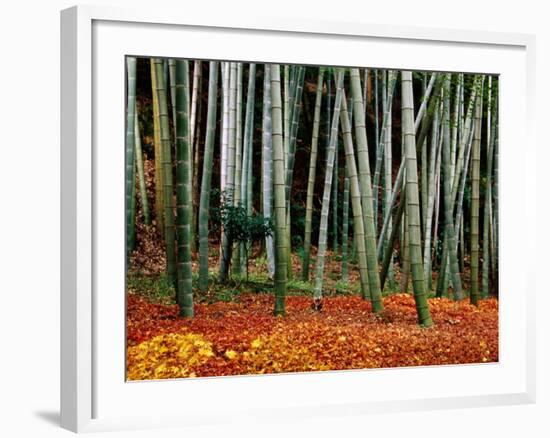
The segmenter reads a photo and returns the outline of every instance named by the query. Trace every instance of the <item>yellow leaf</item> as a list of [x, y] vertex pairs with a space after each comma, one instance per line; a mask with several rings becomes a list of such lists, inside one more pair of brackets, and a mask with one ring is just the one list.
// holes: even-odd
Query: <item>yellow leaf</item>
[[261, 346], [261, 342], [259, 338], [255, 338], [257, 339], [254, 339], [251, 343], [252, 348], [259, 348]]
[[237, 352], [236, 352], [233, 350], [228, 350], [225, 352], [225, 356], [231, 360], [235, 359], [237, 356]]

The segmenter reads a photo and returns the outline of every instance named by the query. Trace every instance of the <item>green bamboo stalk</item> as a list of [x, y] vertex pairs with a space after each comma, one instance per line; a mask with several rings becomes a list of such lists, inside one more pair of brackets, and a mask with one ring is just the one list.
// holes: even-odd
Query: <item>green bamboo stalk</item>
[[[421, 155], [421, 161], [420, 159], [421, 167], [421, 201], [422, 205], [421, 212], [421, 219], [424, 241], [428, 238], [425, 232], [427, 223], [427, 222], [431, 220], [428, 216], [428, 206], [429, 188], [428, 183], [429, 179], [428, 172], [429, 165], [428, 160], [428, 148], [427, 141], [422, 142]], [[422, 73], [422, 91], [424, 97], [426, 95], [427, 79], [427, 73]], [[426, 269], [426, 264], [424, 261], [424, 269]], [[425, 100], [423, 96], [423, 104]]]
[[448, 260], [453, 290], [453, 296], [455, 300], [461, 300], [463, 297], [462, 286], [458, 264], [456, 238], [455, 233], [455, 227], [453, 219], [453, 202], [451, 201], [452, 191], [452, 176], [451, 161], [450, 116], [450, 92], [451, 74], [446, 74], [444, 89], [444, 94], [443, 131], [443, 143], [442, 156], [443, 178], [444, 204], [445, 228], [445, 236], [447, 240], [447, 246]]
[[456, 77], [456, 85], [454, 101], [454, 109], [451, 116], [451, 150], [450, 154], [451, 166], [451, 174], [453, 181], [456, 165], [456, 155], [458, 144], [458, 137], [460, 118], [460, 111], [462, 95], [462, 88], [463, 74], [458, 74]]
[[193, 302], [191, 252], [192, 199], [192, 170], [191, 166], [192, 158], [189, 131], [189, 86], [188, 82], [189, 72], [187, 60], [176, 60], [175, 71], [176, 141], [176, 194], [177, 264], [177, 301], [180, 309], [179, 314], [183, 317], [193, 317], [194, 313]]
[[280, 74], [280, 66], [274, 63], [271, 67], [271, 92], [273, 167], [274, 202], [275, 244], [276, 249], [275, 256], [275, 307], [274, 311], [275, 315], [285, 315], [285, 301], [287, 282], [287, 258], [286, 217], [285, 180], [284, 152], [283, 147], [283, 130], [281, 97]]
[[318, 149], [318, 141], [320, 121], [320, 116], [323, 87], [324, 68], [320, 66], [319, 70], [316, 93], [313, 128], [312, 137], [309, 167], [306, 201], [305, 231], [304, 238], [304, 255], [302, 269], [302, 278], [305, 282], [309, 280], [310, 257], [311, 249], [312, 220], [313, 212], [313, 202], [314, 188], [316, 176], [316, 168]]
[[164, 70], [165, 86], [170, 92], [170, 100], [172, 112], [172, 119], [174, 131], [174, 139], [176, 136], [176, 105], [175, 98], [176, 92], [175, 69], [175, 59], [169, 59], [163, 61]]
[[212, 170], [216, 124], [217, 100], [218, 63], [212, 60], [209, 64], [208, 99], [207, 124], [204, 152], [199, 213], [199, 288], [204, 293], [208, 288], [209, 271], [208, 270], [208, 254], [209, 250], [208, 239], [209, 230], [208, 226], [208, 222], [210, 206], [210, 201]]
[[220, 64], [222, 71], [222, 88], [223, 92], [222, 121], [221, 151], [220, 168], [220, 189], [223, 194], [226, 188], [227, 172], [227, 159], [229, 136], [229, 123], [230, 125], [229, 117], [229, 98], [230, 92], [229, 88], [230, 80], [230, 62], [222, 62]]
[[489, 242], [492, 194], [492, 177], [493, 155], [493, 147], [492, 140], [494, 136], [494, 131], [496, 128], [491, 119], [492, 103], [492, 77], [489, 75], [488, 80], [487, 91], [488, 95], [487, 102], [487, 134], [486, 138], [487, 142], [487, 178], [485, 194], [483, 228], [483, 252], [482, 277], [481, 298], [486, 299], [489, 295], [489, 286], [490, 257]]
[[346, 101], [342, 97], [342, 108], [347, 110], [340, 113], [340, 122], [342, 126], [342, 133], [344, 140], [344, 144], [346, 167], [350, 183], [350, 191], [352, 206], [354, 237], [355, 253], [358, 260], [360, 278], [361, 292], [363, 299], [368, 299], [373, 301], [373, 309], [379, 307], [378, 297], [372, 298], [369, 286], [369, 274], [366, 249], [365, 227], [363, 220], [363, 209], [361, 203], [361, 193], [351, 133], [351, 127], [348, 114]]
[[[472, 150], [471, 196], [470, 236], [470, 250], [471, 254], [470, 258], [471, 280], [470, 302], [477, 306], [479, 298], [479, 197], [480, 175], [480, 153], [483, 106], [482, 91], [476, 97], [475, 120], [475, 126]], [[484, 75], [481, 82], [483, 84]]]
[[[242, 168], [240, 186], [241, 184], [241, 197], [248, 216], [251, 216], [251, 195], [250, 191], [251, 187], [251, 173], [253, 137], [254, 117], [255, 86], [256, 76], [256, 64], [250, 63], [249, 68], [245, 121]], [[240, 265], [244, 268], [248, 257], [246, 253], [246, 247], [243, 243], [241, 247], [241, 256]]]
[[338, 126], [341, 106], [343, 100], [343, 94], [344, 70], [340, 69], [337, 74], [336, 87], [336, 95], [334, 104], [329, 147], [327, 150], [327, 156], [325, 177], [319, 234], [318, 252], [316, 259], [316, 273], [314, 290], [313, 295], [314, 302], [317, 303], [322, 299], [322, 291], [324, 276], [324, 268], [327, 239], [328, 223], [328, 219], [331, 197], [331, 191], [332, 179], [334, 174], [333, 169], [335, 156], [336, 146], [338, 139]]
[[[493, 259], [495, 263], [493, 274], [493, 278], [498, 279], [499, 261], [498, 255], [499, 253], [499, 229], [500, 225], [499, 223], [500, 219], [499, 214], [499, 169], [500, 165], [499, 160], [499, 130], [496, 129], [494, 137], [494, 185], [493, 189], [494, 201], [494, 250], [494, 254]], [[498, 118], [498, 109], [495, 113], [497, 120]]]
[[[235, 161], [235, 186], [233, 200], [233, 205], [237, 207], [241, 205], [246, 196], [246, 187], [242, 182], [243, 171], [246, 179], [246, 162], [242, 131], [242, 87], [243, 63], [237, 63], [237, 84], [236, 107], [236, 128]], [[242, 275], [245, 262], [242, 258], [244, 258], [244, 244], [238, 243], [233, 251], [232, 264], [232, 271], [238, 275]]]
[[349, 236], [348, 232], [349, 224], [349, 204], [350, 182], [349, 176], [347, 174], [348, 172], [346, 171], [346, 175], [344, 180], [343, 199], [343, 207], [342, 230], [342, 280], [346, 282], [349, 280], [348, 259], [348, 246]]
[[457, 161], [456, 162], [456, 166], [452, 188], [452, 199], [453, 204], [456, 200], [457, 192], [459, 185], [461, 172], [466, 170], [462, 164], [467, 141], [474, 126], [473, 120], [474, 108], [476, 99], [480, 92], [481, 80], [482, 76], [476, 76], [474, 80], [472, 92], [471, 92], [463, 127], [462, 140], [459, 145]]
[[[196, 104], [195, 110], [197, 114], [195, 117], [197, 120], [192, 123], [193, 131], [190, 135], [190, 141], [193, 160], [192, 165], [192, 180], [193, 204], [191, 243], [191, 251], [193, 254], [197, 252], [198, 236], [198, 207], [200, 204], [200, 189], [199, 178], [201, 177], [200, 170], [200, 148], [197, 139], [201, 137], [202, 119], [202, 99], [198, 98]], [[193, 66], [198, 68], [197, 92], [199, 96], [202, 94], [202, 61], [196, 61]], [[195, 87], [195, 77], [194, 75], [193, 84], [193, 90]]]
[[291, 70], [290, 87], [291, 94], [290, 105], [290, 124], [288, 136], [288, 140], [285, 157], [286, 170], [285, 181], [285, 192], [287, 207], [286, 218], [287, 222], [286, 226], [287, 246], [288, 255], [287, 256], [287, 262], [288, 278], [292, 278], [293, 274], [292, 268], [291, 247], [291, 225], [290, 204], [291, 190], [292, 186], [296, 146], [296, 139], [301, 111], [301, 107], [305, 70], [305, 66], [297, 66]]
[[[365, 232], [365, 241], [367, 264], [368, 268], [369, 288], [374, 311], [379, 312], [383, 309], [379, 276], [376, 245], [376, 234], [373, 205], [373, 198], [369, 160], [368, 144], [367, 140], [364, 104], [362, 98], [362, 94], [360, 78], [358, 69], [351, 69], [350, 78], [354, 109], [354, 120], [355, 136], [357, 143], [357, 155], [359, 166], [359, 177], [362, 209], [363, 215], [363, 224]], [[349, 144], [345, 148], [352, 147], [351, 130], [347, 133], [346, 121], [348, 125], [350, 120], [343, 120], [343, 127], [342, 132], [344, 137], [344, 141]], [[347, 114], [347, 106], [344, 101], [343, 114]]]
[[430, 286], [432, 277], [431, 266], [432, 240], [432, 226], [434, 213], [436, 184], [436, 165], [437, 157], [440, 153], [440, 144], [438, 136], [439, 130], [439, 107], [436, 107], [436, 111], [434, 117], [430, 145], [430, 149], [427, 186], [428, 190], [427, 198], [427, 207], [424, 225], [424, 250], [423, 254], [424, 272], [426, 284]]
[[126, 57], [127, 77], [127, 93], [126, 124], [126, 180], [125, 184], [126, 210], [126, 246], [127, 270], [129, 267], [129, 259], [135, 243], [135, 221], [133, 221], [135, 206], [133, 203], [135, 186], [135, 129], [136, 87], [136, 70], [137, 60], [133, 57]]
[[162, 59], [156, 58], [154, 61], [156, 73], [157, 87], [156, 92], [159, 105], [159, 110], [160, 130], [162, 149], [162, 170], [164, 210], [164, 234], [166, 250], [166, 259], [167, 275], [170, 282], [176, 285], [175, 237], [173, 203], [173, 187], [171, 147], [167, 97], [166, 92], [166, 87], [164, 81], [164, 64]]
[[402, 117], [404, 144], [407, 163], [406, 170], [406, 194], [408, 218], [409, 242], [414, 296], [420, 325], [426, 327], [433, 325], [427, 300], [422, 262], [421, 246], [419, 200], [417, 165], [414, 125], [414, 111], [412, 89], [412, 75], [410, 71], [401, 71], [402, 95]]
[[202, 63], [199, 59], [193, 62], [193, 74], [192, 93], [191, 104], [190, 127], [190, 143], [192, 146], [192, 152], [195, 144], [195, 135], [197, 127], [196, 125], [197, 115], [198, 102], [199, 98], [199, 92], [202, 68]]
[[384, 289], [386, 279], [392, 257], [394, 244], [397, 239], [401, 226], [401, 222], [403, 217], [406, 203], [406, 194], [404, 190], [400, 198], [396, 212], [393, 219], [393, 227], [391, 231], [390, 236], [388, 240], [389, 244], [386, 246], [382, 262], [380, 273], [380, 279], [381, 289]]
[[153, 115], [154, 145], [155, 182], [155, 213], [156, 227], [159, 235], [163, 240], [164, 236], [164, 185], [162, 177], [162, 145], [160, 131], [160, 123], [159, 106], [157, 88], [156, 69], [153, 57], [150, 60], [151, 83], [152, 91]]
[[[395, 90], [395, 85], [397, 81], [397, 73], [391, 70], [387, 72], [384, 72], [382, 84], [382, 100], [383, 108], [382, 129], [378, 143], [375, 156], [375, 169], [373, 179], [373, 212], [375, 224], [375, 229], [378, 229], [377, 216], [378, 218], [378, 196], [380, 189], [380, 182], [384, 151], [386, 149], [391, 148], [391, 124], [393, 95]], [[387, 84], [385, 78], [387, 74]]]
[[[229, 112], [228, 142], [227, 151], [227, 170], [224, 197], [226, 203], [231, 205], [234, 199], [235, 185], [236, 151], [236, 122], [237, 80], [237, 62], [231, 62], [229, 68], [229, 100], [228, 104]], [[225, 282], [228, 277], [232, 251], [233, 242], [230, 241], [224, 232], [222, 235], [222, 254], [219, 272], [219, 277], [221, 282]]]
[[[271, 85], [270, 76], [271, 70], [269, 65], [265, 63], [264, 68], [263, 106], [262, 129], [262, 195], [263, 217], [270, 220], [272, 216], [273, 191], [272, 176], [272, 132], [271, 109]], [[267, 264], [269, 277], [273, 278], [275, 271], [275, 258], [273, 236], [269, 235], [266, 239]]]
[[335, 154], [333, 170], [334, 175], [333, 176], [331, 199], [332, 215], [332, 246], [333, 254], [337, 255], [339, 247], [338, 238], [338, 195], [339, 165], [338, 161], [339, 141], [337, 141], [335, 150]]

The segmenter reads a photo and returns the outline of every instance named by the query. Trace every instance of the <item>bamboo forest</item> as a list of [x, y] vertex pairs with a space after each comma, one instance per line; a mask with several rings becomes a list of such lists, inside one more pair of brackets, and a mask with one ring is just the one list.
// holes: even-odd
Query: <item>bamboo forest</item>
[[387, 69], [132, 57], [126, 57], [125, 161], [127, 380], [136, 380], [433, 365], [498, 362], [499, 192], [499, 76], [456, 72], [403, 71]]

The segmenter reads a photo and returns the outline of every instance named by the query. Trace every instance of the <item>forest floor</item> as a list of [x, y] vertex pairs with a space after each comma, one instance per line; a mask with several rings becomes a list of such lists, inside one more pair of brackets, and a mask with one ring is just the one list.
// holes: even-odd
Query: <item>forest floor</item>
[[[274, 317], [273, 282], [268, 278], [265, 257], [256, 256], [250, 262], [248, 279], [242, 277], [220, 284], [212, 273], [209, 290], [203, 294], [194, 289], [195, 315], [193, 319], [179, 318], [174, 289], [162, 273], [165, 268], [161, 250], [142, 247], [132, 258], [132, 270], [128, 277], [127, 298], [127, 378], [133, 380], [353, 369], [494, 362], [498, 361], [498, 301], [494, 298], [483, 300], [478, 307], [470, 305], [468, 299], [456, 302], [448, 298], [429, 298], [429, 305], [434, 325], [429, 328], [418, 327], [413, 293], [399, 293], [399, 276], [384, 291], [384, 311], [378, 315], [372, 314], [370, 303], [359, 296], [357, 268], [351, 263], [348, 282], [341, 281], [341, 263], [339, 257], [328, 254], [325, 273], [323, 308], [320, 312], [312, 309], [312, 282], [300, 281], [300, 257], [293, 253], [294, 278], [289, 281], [285, 317]], [[217, 254], [213, 251], [210, 267], [217, 267]], [[198, 266], [194, 260], [193, 267], [195, 283]]]

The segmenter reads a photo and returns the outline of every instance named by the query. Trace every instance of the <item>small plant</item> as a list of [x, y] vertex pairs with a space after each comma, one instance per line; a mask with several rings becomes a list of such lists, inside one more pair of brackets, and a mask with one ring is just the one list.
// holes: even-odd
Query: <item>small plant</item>
[[[229, 248], [232, 248], [234, 244], [242, 244], [245, 252], [246, 266], [246, 279], [248, 282], [249, 256], [249, 251], [253, 243], [273, 234], [273, 226], [271, 220], [257, 213], [248, 215], [245, 207], [239, 203], [234, 205], [231, 198], [223, 194], [220, 199], [220, 206], [213, 212], [217, 217], [222, 228], [229, 243]], [[231, 249], [226, 261], [229, 265], [231, 262]]]
[[216, 299], [217, 301], [226, 302], [230, 302], [234, 301], [235, 296], [238, 295], [238, 291], [233, 289], [223, 289], [219, 291], [218, 291], [216, 295]]

